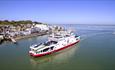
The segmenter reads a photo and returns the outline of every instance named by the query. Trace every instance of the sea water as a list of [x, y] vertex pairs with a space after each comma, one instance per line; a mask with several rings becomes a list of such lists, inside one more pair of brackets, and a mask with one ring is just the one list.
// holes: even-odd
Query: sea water
[[0, 45], [0, 70], [115, 70], [115, 33], [114, 35], [115, 29], [115, 25], [90, 25], [84, 24], [86, 25], [80, 24], [66, 24], [62, 25], [59, 25], [65, 27], [66, 29], [70, 29], [74, 30], [74, 32], [81, 36], [81, 41], [77, 44], [60, 52], [49, 55], [42, 57], [38, 58], [34, 58], [30, 56], [29, 55], [29, 46], [36, 43], [40, 43], [46, 41], [47, 39], [47, 35], [43, 36], [36, 37], [25, 39], [19, 40], [17, 44], [14, 44], [10, 42], [6, 42]]

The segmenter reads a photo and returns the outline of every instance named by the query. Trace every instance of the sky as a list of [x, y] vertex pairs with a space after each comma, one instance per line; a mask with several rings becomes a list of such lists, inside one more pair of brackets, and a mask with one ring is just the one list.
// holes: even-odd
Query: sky
[[115, 1], [113, 0], [0, 0], [0, 20], [29, 20], [42, 22], [47, 23], [59, 23], [80, 24], [115, 24]]

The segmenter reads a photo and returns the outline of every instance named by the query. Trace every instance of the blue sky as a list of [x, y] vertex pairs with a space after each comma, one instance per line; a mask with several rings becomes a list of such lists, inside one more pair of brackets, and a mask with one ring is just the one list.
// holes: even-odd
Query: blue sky
[[115, 1], [113, 0], [96, 0], [98, 1], [90, 0], [58, 0], [26, 0], [0, 0], [0, 20], [6, 20], [4, 19], [11, 20], [27, 20], [38, 21], [48, 23], [66, 23], [85, 24], [115, 24]]

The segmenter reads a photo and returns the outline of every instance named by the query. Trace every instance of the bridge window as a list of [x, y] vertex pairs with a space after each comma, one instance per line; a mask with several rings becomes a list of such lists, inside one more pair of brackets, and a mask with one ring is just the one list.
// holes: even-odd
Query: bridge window
[[42, 51], [45, 52], [49, 50], [49, 48], [46, 48]]
[[52, 51], [54, 47], [55, 46], [53, 46], [49, 48], [51, 49]]

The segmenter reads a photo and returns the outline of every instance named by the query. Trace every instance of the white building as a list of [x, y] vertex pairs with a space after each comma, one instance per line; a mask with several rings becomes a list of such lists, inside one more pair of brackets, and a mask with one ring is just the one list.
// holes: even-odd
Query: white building
[[27, 35], [31, 34], [31, 29], [29, 28], [24, 31], [21, 32], [25, 35]]
[[49, 30], [49, 29], [48, 25], [40, 24], [36, 24], [35, 27], [37, 27], [41, 29], [42, 30]]
[[3, 39], [4, 38], [3, 35], [0, 35], [0, 39]]

